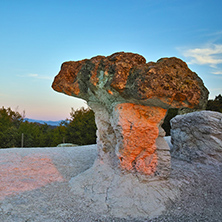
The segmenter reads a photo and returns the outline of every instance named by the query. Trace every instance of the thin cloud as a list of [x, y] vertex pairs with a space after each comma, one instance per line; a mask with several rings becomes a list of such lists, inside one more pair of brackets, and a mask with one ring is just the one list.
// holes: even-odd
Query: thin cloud
[[189, 62], [190, 64], [209, 65], [215, 69], [218, 64], [222, 64], [222, 45], [220, 44], [212, 44], [208, 46], [203, 48], [199, 48], [189, 49], [184, 52], [184, 56], [192, 58], [190, 62]]
[[26, 76], [31, 77], [38, 78], [39, 75], [37, 74], [29, 74]]
[[209, 36], [217, 36], [221, 37], [222, 33], [222, 29], [221, 31], [219, 31], [209, 34]]
[[51, 77], [37, 74], [29, 74], [29, 76], [35, 78], [40, 79], [44, 79], [51, 80]]
[[53, 79], [51, 77], [37, 74], [35, 74], [29, 73], [31, 74], [21, 75], [16, 75], [20, 77], [27, 78], [28, 77], [29, 78], [42, 79], [49, 80]]
[[222, 70], [218, 71], [211, 72], [214, 74], [217, 75], [222, 75]]

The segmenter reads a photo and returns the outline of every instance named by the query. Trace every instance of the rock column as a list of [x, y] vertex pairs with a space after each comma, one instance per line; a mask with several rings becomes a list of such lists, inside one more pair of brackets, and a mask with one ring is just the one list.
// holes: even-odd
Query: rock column
[[[116, 106], [113, 112], [113, 117], [112, 122], [116, 137], [117, 142], [115, 150], [120, 162], [120, 166], [124, 169], [131, 171], [135, 171], [142, 174], [151, 175], [155, 175], [159, 174], [161, 170], [159, 166], [159, 159], [157, 150], [158, 148], [156, 141], [159, 135], [159, 124], [164, 118], [167, 110], [162, 108], [137, 105], [130, 103], [123, 103]], [[170, 165], [170, 154], [169, 157], [165, 164], [169, 167]]]

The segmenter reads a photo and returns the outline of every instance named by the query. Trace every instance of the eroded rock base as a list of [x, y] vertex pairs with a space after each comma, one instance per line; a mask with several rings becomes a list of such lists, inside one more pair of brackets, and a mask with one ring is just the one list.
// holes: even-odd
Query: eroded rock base
[[112, 168], [116, 168], [120, 167], [122, 169], [133, 173], [137, 173], [138, 176], [143, 175], [149, 176], [149, 179], [158, 177], [161, 178], [168, 178], [170, 171], [170, 148], [164, 139], [165, 133], [161, 126], [167, 110], [163, 108], [138, 105], [131, 103], [126, 103], [116, 104], [113, 108], [111, 113], [99, 103], [89, 103], [95, 113], [95, 117], [98, 130], [97, 131], [97, 137], [98, 153], [100, 161], [108, 165]]
[[165, 210], [167, 205], [179, 197], [179, 189], [180, 185], [170, 180], [144, 181], [131, 173], [123, 172], [111, 168], [97, 159], [94, 166], [86, 171], [71, 179], [70, 184], [72, 193], [78, 196], [79, 199], [84, 208], [87, 207], [88, 212], [93, 212], [101, 215], [105, 215], [113, 217], [130, 219], [135, 218], [152, 218], [158, 216]]

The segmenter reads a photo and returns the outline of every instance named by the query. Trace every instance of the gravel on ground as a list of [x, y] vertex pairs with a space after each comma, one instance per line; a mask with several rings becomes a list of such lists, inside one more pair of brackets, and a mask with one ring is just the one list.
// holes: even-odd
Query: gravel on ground
[[5, 222], [73, 222], [77, 221], [82, 222], [99, 221], [110, 222], [108, 221], [122, 222], [126, 221], [143, 222], [154, 221], [152, 222], [177, 221], [208, 221], [213, 222], [222, 221], [222, 166], [220, 163], [213, 165], [205, 165], [198, 162], [191, 164], [180, 160], [172, 159], [172, 166], [171, 179], [182, 181], [181, 192], [180, 198], [173, 202], [169, 203], [168, 209], [160, 216], [151, 220], [147, 218], [129, 219], [114, 218], [107, 215], [100, 215], [87, 211], [87, 207], [80, 206], [81, 201], [70, 191], [69, 180], [92, 166], [97, 154], [96, 145], [89, 145], [89, 146], [57, 148], [22, 148], [0, 149], [0, 221]]

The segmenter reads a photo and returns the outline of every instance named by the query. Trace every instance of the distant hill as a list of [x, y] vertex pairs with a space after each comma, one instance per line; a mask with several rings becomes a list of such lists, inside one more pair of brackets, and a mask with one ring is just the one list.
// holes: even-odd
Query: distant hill
[[49, 121], [37, 120], [33, 119], [25, 118], [26, 121], [34, 123], [45, 124], [52, 126], [59, 126], [59, 124], [64, 120], [56, 121]]

